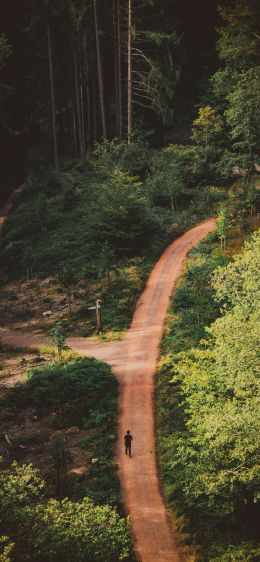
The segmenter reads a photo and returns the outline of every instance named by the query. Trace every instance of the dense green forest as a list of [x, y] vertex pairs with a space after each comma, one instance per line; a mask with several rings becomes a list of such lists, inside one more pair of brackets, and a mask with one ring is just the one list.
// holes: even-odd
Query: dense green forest
[[[257, 489], [257, 387], [259, 316], [259, 229], [260, 109], [259, 40], [260, 8], [257, 0], [176, 0], [11, 0], [2, 8], [0, 38], [0, 204], [21, 182], [25, 185], [7, 220], [0, 238], [0, 327], [45, 331], [51, 343], [37, 353], [0, 346], [0, 370], [3, 374], [7, 360], [20, 376], [18, 387], [11, 383], [1, 392], [0, 487], [0, 562], [53, 561], [117, 562], [134, 560], [129, 521], [124, 517], [114, 457], [117, 434], [118, 383], [108, 366], [93, 359], [81, 359], [64, 345], [67, 335], [93, 336], [96, 332], [95, 301], [102, 300], [102, 339], [120, 339], [128, 327], [151, 268], [168, 243], [204, 219], [218, 215], [216, 231], [191, 252], [187, 267], [170, 306], [156, 385], [157, 451], [165, 498], [174, 513], [188, 562], [256, 562], [259, 558], [256, 523], [259, 512]], [[5, 456], [6, 434], [13, 430], [12, 449]], [[83, 472], [72, 474], [75, 463], [82, 464], [82, 453], [87, 456]]]
[[[259, 560], [259, 549], [257, 545], [258, 493], [258, 444], [257, 433], [259, 428], [256, 420], [259, 359], [257, 344], [259, 329], [259, 231], [246, 243], [242, 253], [236, 254], [233, 261], [219, 251], [219, 241], [215, 233], [191, 252], [184, 279], [173, 298], [163, 346], [163, 353], [157, 378], [157, 404], [158, 446], [161, 469], [164, 476], [165, 495], [178, 513], [182, 533], [186, 536], [186, 547], [198, 544], [203, 546], [199, 554], [199, 560], [221, 561], [238, 560]], [[229, 232], [228, 244], [232, 245], [232, 236]]]

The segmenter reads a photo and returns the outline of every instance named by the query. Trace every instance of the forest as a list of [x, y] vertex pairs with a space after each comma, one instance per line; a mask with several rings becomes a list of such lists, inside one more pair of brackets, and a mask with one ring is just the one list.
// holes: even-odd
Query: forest
[[[0, 57], [0, 562], [137, 562], [164, 562], [169, 559], [190, 562], [257, 562], [260, 557], [257, 523], [259, 516], [259, 353], [260, 133], [260, 8], [258, 0], [19, 0], [11, 0], [1, 7]], [[142, 394], [140, 374], [149, 369], [149, 348], [157, 361], [151, 378], [153, 439], [144, 455], [152, 456], [164, 508], [169, 516], [169, 553], [145, 551], [143, 529], [156, 533], [147, 513], [153, 502], [143, 505], [144, 519], [139, 525], [127, 485], [142, 472], [142, 418], [146, 411], [124, 416], [124, 387], [135, 387], [134, 401]], [[160, 284], [172, 283], [170, 302], [157, 343], [134, 324], [141, 308], [156, 328], [156, 309], [151, 296], [147, 312], [144, 298], [172, 243], [172, 260], [191, 232], [177, 281], [169, 280], [171, 262], [161, 270]], [[128, 460], [121, 446], [122, 422], [134, 429], [133, 458]], [[138, 341], [136, 373], [131, 363], [132, 333]], [[196, 240], [196, 227], [206, 228], [213, 224]], [[153, 290], [159, 306], [162, 286]], [[139, 357], [147, 344], [146, 362]]]

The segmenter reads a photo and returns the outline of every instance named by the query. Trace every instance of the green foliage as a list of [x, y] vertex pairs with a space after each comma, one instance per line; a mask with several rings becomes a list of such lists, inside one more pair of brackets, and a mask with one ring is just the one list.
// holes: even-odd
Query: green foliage
[[[88, 561], [95, 562], [117, 562], [130, 559], [131, 542], [128, 532], [129, 525], [128, 521], [120, 517], [112, 507], [106, 506], [95, 506], [89, 498], [84, 498], [82, 502], [76, 503], [65, 499], [60, 502], [54, 499], [43, 501], [41, 497], [44, 484], [37, 470], [30, 465], [19, 467], [14, 463], [11, 469], [0, 472], [0, 516], [1, 526], [15, 544], [12, 557], [15, 562], [27, 560], [31, 562], [55, 562], [59, 561], [70, 562]], [[1, 558], [7, 562], [8, 551], [6, 551], [6, 558]], [[12, 543], [7, 546], [10, 550]]]
[[67, 404], [75, 402], [75, 416], [77, 411], [79, 416], [85, 411], [86, 416], [89, 411], [109, 402], [109, 396], [111, 392], [115, 394], [117, 387], [117, 382], [108, 366], [92, 358], [86, 359], [79, 359], [63, 365], [57, 363], [53, 365], [50, 364], [38, 367], [28, 372], [28, 380], [24, 385], [19, 385], [9, 392], [9, 399], [16, 401], [17, 405], [21, 407], [26, 407], [30, 404], [38, 408], [59, 411]]
[[228, 217], [227, 209], [223, 207], [219, 210], [218, 216], [217, 231], [217, 233], [221, 243], [221, 249], [222, 251], [224, 247], [225, 249], [226, 240], [226, 236], [229, 224]]
[[252, 218], [255, 208], [255, 204], [257, 203], [259, 196], [257, 192], [256, 186], [254, 181], [251, 181], [246, 183], [245, 190], [245, 206], [250, 212]]
[[198, 176], [204, 178], [215, 178], [216, 174], [216, 165], [222, 154], [225, 139], [223, 123], [222, 119], [211, 106], [200, 107], [198, 117], [193, 122], [192, 137], [195, 147], [194, 160]]
[[[94, 502], [117, 506], [121, 511], [121, 501], [120, 488], [117, 472], [117, 467], [113, 460], [114, 456], [117, 436], [117, 382], [108, 366], [94, 359], [82, 359], [63, 365], [59, 364], [45, 365], [35, 369], [28, 373], [29, 380], [24, 384], [20, 385], [9, 392], [3, 405], [8, 407], [15, 406], [15, 412], [22, 414], [24, 408], [35, 408], [44, 427], [59, 431], [49, 444], [49, 430], [27, 436], [22, 434], [13, 440], [14, 445], [36, 445], [45, 442], [47, 450], [51, 459], [49, 463], [56, 470], [56, 483], [53, 473], [47, 472], [48, 478], [48, 486], [60, 497], [68, 496], [73, 499], [87, 496], [92, 498]], [[79, 445], [86, 449], [86, 470], [82, 476], [78, 477], [71, 473], [67, 473], [67, 468], [70, 463], [69, 437], [65, 443], [61, 432], [71, 427], [77, 426], [84, 435]], [[91, 458], [98, 458], [98, 465], [91, 464]]]
[[59, 495], [61, 490], [61, 481], [64, 476], [66, 476], [68, 467], [72, 461], [72, 457], [67, 444], [64, 438], [58, 435], [54, 438], [50, 444], [48, 451], [51, 459], [51, 463], [56, 472], [56, 494]]
[[1, 35], [0, 33], [0, 70], [2, 69], [5, 64], [6, 61], [10, 56], [12, 52], [12, 48], [6, 36], [2, 33]]
[[260, 554], [260, 550], [257, 546], [253, 548], [251, 544], [244, 543], [237, 545], [230, 545], [216, 546], [216, 548], [212, 550], [211, 558], [211, 562], [256, 562], [259, 558]]
[[249, 166], [253, 164], [257, 157], [258, 153], [260, 133], [260, 102], [258, 93], [260, 85], [260, 67], [249, 70], [240, 74], [238, 82], [235, 88], [231, 91], [227, 97], [228, 103], [228, 107], [225, 113], [228, 125], [230, 126], [230, 132], [234, 148], [239, 155], [245, 154], [247, 158], [247, 162], [243, 162]]
[[[161, 436], [159, 442], [162, 469], [165, 477], [167, 495], [181, 513], [186, 515], [198, 542], [204, 546], [200, 559], [204, 562], [215, 560], [257, 560], [257, 550], [254, 546], [256, 534], [256, 522], [258, 510], [258, 436], [260, 427], [257, 395], [259, 364], [257, 341], [260, 327], [259, 308], [260, 299], [259, 272], [259, 246], [260, 236], [258, 232], [246, 243], [244, 251], [226, 266], [214, 268], [213, 284], [217, 300], [222, 304], [222, 314], [206, 331], [209, 341], [202, 340], [198, 349], [191, 348], [199, 342], [193, 334], [187, 346], [187, 351], [174, 356], [168, 354], [162, 362], [157, 386], [160, 399], [159, 421]], [[168, 353], [177, 349], [176, 342], [182, 336], [174, 322], [175, 339], [166, 336], [165, 345]], [[187, 282], [179, 288], [183, 294], [181, 306], [185, 306]], [[202, 313], [202, 323], [206, 318], [206, 301]], [[198, 283], [205, 284], [197, 271], [196, 278]]]
[[101, 248], [99, 267], [100, 267], [100, 273], [101, 275], [104, 270], [107, 274], [107, 283], [108, 289], [110, 286], [110, 270], [112, 265], [112, 261], [114, 258], [114, 251], [107, 241], [106, 240]]
[[259, 89], [259, 51], [258, 46], [259, 6], [255, 0], [241, 0], [233, 2], [228, 6], [220, 7], [219, 10], [225, 24], [218, 30], [219, 36], [217, 44], [219, 56], [224, 65], [214, 74], [211, 80], [213, 88], [213, 104], [221, 114], [225, 125], [226, 138], [230, 138], [227, 149], [221, 158], [222, 162], [219, 167], [219, 174], [228, 177], [227, 165], [229, 165], [229, 172], [236, 164], [251, 171], [253, 164], [257, 162], [257, 154], [259, 142], [259, 97], [257, 93]]
[[65, 439], [60, 436], [56, 436], [50, 444], [49, 449], [49, 454], [52, 460], [52, 464], [56, 471], [57, 479], [57, 487], [59, 490], [60, 475], [65, 474], [69, 465], [72, 461], [72, 457]]
[[116, 139], [111, 141], [105, 141], [95, 145], [93, 152], [93, 166], [100, 172], [107, 173], [117, 168], [125, 172], [130, 175], [144, 177], [149, 167], [154, 152], [150, 147], [146, 141], [136, 138], [130, 145], [124, 142], [120, 142]]
[[240, 70], [253, 66], [259, 61], [258, 36], [259, 10], [258, 2], [254, 0], [239, 0], [231, 3], [229, 6], [223, 6], [219, 7], [220, 14], [225, 23], [219, 30], [218, 51], [220, 59], [233, 68]]
[[[27, 261], [28, 247], [30, 251], [30, 258], [38, 275], [43, 276], [57, 274], [64, 269], [71, 272], [70, 277], [79, 277], [87, 271], [92, 274], [98, 270], [99, 253], [107, 241], [115, 250], [116, 257], [121, 252], [139, 255], [141, 251], [151, 243], [160, 224], [151, 210], [145, 189], [140, 179], [116, 167], [113, 152], [111, 165], [106, 160], [107, 153], [102, 144], [105, 156], [100, 155], [94, 166], [93, 159], [79, 169], [77, 167], [54, 174], [40, 171], [33, 177], [27, 191], [14, 209], [8, 221], [1, 243], [2, 264], [10, 271], [22, 271]], [[73, 205], [68, 209], [64, 202], [69, 192], [73, 198]], [[140, 167], [145, 165], [139, 152], [139, 145], [133, 144], [132, 151], [136, 151], [140, 158]], [[66, 286], [68, 290], [68, 277], [66, 273]]]
[[180, 198], [184, 198], [189, 192], [188, 188], [192, 180], [192, 160], [194, 153], [192, 148], [178, 145], [171, 145], [159, 151], [153, 158], [150, 169], [151, 169], [147, 182], [150, 197], [152, 202], [162, 204], [166, 201], [172, 211], [176, 210]]
[[68, 349], [68, 347], [65, 343], [66, 340], [68, 335], [68, 331], [67, 327], [63, 321], [58, 321], [50, 331], [50, 335], [49, 338], [52, 344], [57, 347], [58, 357], [59, 361], [61, 358], [61, 352]]
[[[65, 264], [62, 268], [58, 274], [58, 280], [61, 286], [65, 292], [68, 300], [69, 314], [70, 316], [72, 311], [71, 308], [71, 300], [73, 288], [75, 286], [77, 279], [77, 277], [74, 270], [70, 264]], [[66, 333], [65, 336], [66, 338]]]
[[200, 340], [206, 336], [205, 326], [211, 323], [216, 317], [219, 307], [214, 300], [214, 292], [211, 283], [211, 277], [212, 273], [217, 267], [226, 263], [226, 259], [221, 255], [217, 247], [212, 243], [215, 237], [215, 233], [192, 250], [183, 282], [178, 286], [172, 301], [170, 323], [163, 342], [163, 349], [166, 353], [170, 353], [174, 354], [199, 344]]
[[12, 470], [0, 470], [0, 502], [1, 516], [6, 515], [8, 518], [8, 513], [11, 512], [10, 520], [15, 517], [15, 513], [12, 513], [14, 509], [31, 502], [35, 502], [40, 499], [45, 485], [39, 474], [39, 471], [30, 465], [19, 466], [15, 461], [12, 465]]
[[0, 562], [11, 562], [11, 560], [10, 555], [14, 547], [14, 543], [10, 542], [10, 541], [9, 537], [5, 536], [0, 536]]
[[176, 90], [180, 79], [182, 66], [184, 59], [183, 36], [175, 31], [170, 33], [163, 31], [141, 31], [138, 35], [141, 39], [140, 47], [142, 47], [144, 42], [151, 42], [151, 55], [146, 56], [143, 51], [138, 50], [143, 59], [143, 63], [144, 69], [136, 70], [137, 80], [136, 88], [134, 85], [134, 93], [137, 99], [137, 103], [149, 99], [152, 107], [154, 109], [164, 125], [171, 125], [175, 116], [175, 106]]
[[116, 168], [110, 175], [100, 191], [96, 204], [95, 231], [95, 237], [102, 243], [107, 241], [118, 249], [128, 251], [144, 244], [144, 241], [155, 228], [155, 219], [151, 216], [142, 184], [137, 177], [133, 177]]
[[239, 78], [239, 74], [237, 70], [230, 66], [226, 66], [226, 67], [218, 69], [216, 73], [212, 76], [210, 80], [212, 85], [213, 90], [214, 106], [223, 115], [226, 108], [228, 104], [228, 95], [230, 95], [230, 92], [234, 90], [237, 84]]
[[259, 292], [259, 279], [260, 275], [259, 266], [260, 238], [259, 233], [255, 233], [248, 242], [245, 243], [244, 252], [235, 256], [232, 262], [228, 264], [225, 268], [221, 268], [217, 270], [216, 274], [213, 278], [213, 282], [217, 300], [223, 303], [227, 306], [236, 306], [240, 308], [243, 306], [248, 306], [250, 311], [253, 312], [260, 297]]

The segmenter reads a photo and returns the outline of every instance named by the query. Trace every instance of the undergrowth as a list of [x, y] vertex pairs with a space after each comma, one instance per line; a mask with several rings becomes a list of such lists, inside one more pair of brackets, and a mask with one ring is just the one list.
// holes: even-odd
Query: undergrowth
[[[239, 526], [235, 517], [221, 514], [221, 511], [210, 506], [206, 496], [196, 503], [192, 501], [182, 488], [185, 484], [177, 462], [172, 456], [179, 438], [187, 441], [185, 453], [187, 457], [189, 435], [188, 424], [188, 412], [185, 406], [184, 393], [180, 376], [174, 375], [176, 365], [185, 357], [188, 362], [194, 348], [204, 350], [204, 341], [208, 336], [206, 328], [220, 316], [220, 305], [214, 299], [214, 293], [211, 281], [213, 272], [219, 267], [228, 263], [233, 252], [237, 251], [237, 244], [234, 245], [234, 227], [228, 232], [226, 252], [221, 253], [216, 232], [210, 235], [190, 252], [185, 272], [171, 301], [162, 347], [162, 353], [156, 380], [156, 402], [157, 448], [159, 466], [163, 481], [164, 494], [169, 505], [177, 517], [177, 521], [188, 558], [198, 562], [243, 561], [257, 562], [259, 552], [254, 545], [254, 530], [249, 528], [241, 514]], [[245, 232], [237, 227], [235, 231], [241, 246], [245, 236]], [[190, 466], [185, 467], [190, 475], [190, 484], [192, 488], [192, 453], [190, 453]], [[196, 393], [196, 380], [192, 387]], [[255, 226], [251, 221], [251, 227]]]
[[83, 458], [85, 450], [85, 470], [81, 476], [72, 475], [67, 473], [63, 475], [62, 485], [59, 491], [62, 495], [78, 499], [87, 496], [92, 498], [96, 503], [113, 505], [121, 510], [120, 489], [116, 466], [114, 460], [115, 445], [117, 438], [117, 402], [118, 384], [109, 366], [92, 358], [78, 358], [73, 360], [67, 355], [67, 360], [63, 357], [61, 362], [52, 364], [48, 363], [31, 369], [27, 373], [27, 381], [17, 385], [9, 390], [1, 402], [1, 407], [10, 413], [14, 407], [17, 416], [22, 420], [28, 416], [27, 412], [35, 411], [36, 419], [40, 421], [40, 432], [26, 435], [26, 427], [21, 424], [22, 433], [13, 439], [13, 454], [16, 455], [18, 445], [37, 445], [41, 443], [48, 444], [55, 434], [66, 437], [69, 428], [76, 427], [80, 430], [81, 439], [78, 445], [82, 450]]

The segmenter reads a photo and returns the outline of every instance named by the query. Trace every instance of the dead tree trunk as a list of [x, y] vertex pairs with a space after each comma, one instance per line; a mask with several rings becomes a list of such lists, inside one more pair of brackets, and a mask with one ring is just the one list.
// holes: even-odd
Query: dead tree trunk
[[98, 77], [99, 93], [99, 97], [101, 114], [102, 130], [103, 139], [105, 140], [107, 139], [106, 122], [105, 113], [104, 90], [103, 76], [101, 58], [100, 46], [99, 31], [98, 23], [97, 4], [97, 0], [94, 0], [94, 10], [95, 28], [96, 42], [97, 64]]

